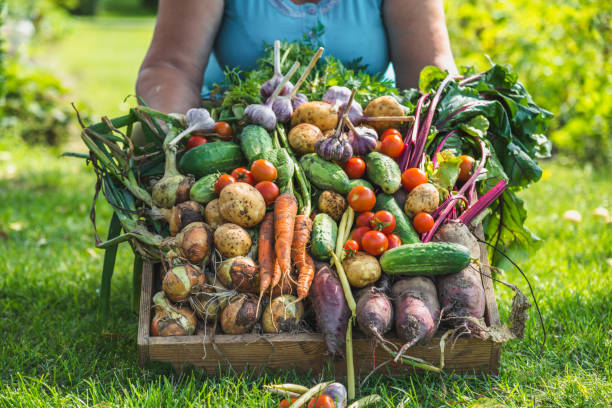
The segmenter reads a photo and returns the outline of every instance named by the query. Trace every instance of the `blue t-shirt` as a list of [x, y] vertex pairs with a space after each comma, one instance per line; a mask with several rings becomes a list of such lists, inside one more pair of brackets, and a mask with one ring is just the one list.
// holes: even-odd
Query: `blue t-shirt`
[[251, 70], [262, 53], [264, 43], [272, 44], [274, 40], [289, 41], [301, 40], [305, 34], [310, 35], [313, 28], [321, 22], [324, 33], [317, 38], [325, 50], [324, 55], [333, 55], [343, 62], [349, 62], [361, 58], [360, 64], [367, 65], [368, 73], [383, 73], [392, 79], [393, 73], [389, 63], [388, 42], [382, 15], [382, 0], [322, 0], [317, 4], [309, 3], [297, 5], [289, 0], [225, 0], [225, 4], [222, 22], [215, 41], [213, 51], [204, 76], [205, 82], [202, 94], [207, 97], [209, 87], [214, 83], [219, 83], [223, 80], [222, 67], [238, 67], [244, 70]]

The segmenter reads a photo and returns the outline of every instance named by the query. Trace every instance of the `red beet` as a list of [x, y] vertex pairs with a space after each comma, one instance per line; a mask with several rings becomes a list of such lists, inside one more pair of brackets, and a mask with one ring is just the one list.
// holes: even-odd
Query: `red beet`
[[323, 333], [328, 350], [330, 354], [344, 356], [344, 349], [346, 332], [347, 326], [351, 313], [345, 298], [341, 283], [335, 272], [331, 270], [329, 266], [324, 264], [319, 264], [312, 283], [309, 293], [309, 298], [311, 301], [314, 309], [319, 330]]
[[381, 290], [375, 287], [371, 286], [360, 292], [360, 296], [357, 302], [356, 313], [356, 319], [360, 330], [370, 337], [383, 341], [382, 336], [391, 329], [393, 321], [393, 310], [391, 301], [387, 295]]

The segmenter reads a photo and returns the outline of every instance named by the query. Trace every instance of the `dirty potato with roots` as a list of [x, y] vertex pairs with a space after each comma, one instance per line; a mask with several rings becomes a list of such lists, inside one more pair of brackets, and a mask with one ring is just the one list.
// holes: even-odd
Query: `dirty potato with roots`
[[314, 125], [323, 132], [333, 129], [338, 125], [338, 109], [330, 104], [318, 101], [313, 101], [304, 104], [299, 107], [293, 112], [291, 120], [291, 126], [293, 127], [302, 123], [308, 123]]
[[212, 231], [216, 230], [219, 226], [224, 224], [227, 222], [222, 216], [220, 212], [219, 199], [214, 199], [207, 204], [204, 211], [204, 217], [207, 224], [208, 224]]
[[249, 228], [257, 225], [263, 220], [266, 210], [265, 200], [259, 191], [248, 183], [238, 182], [225, 186], [219, 195], [219, 207], [221, 216], [226, 220], [245, 228]]
[[326, 190], [319, 196], [318, 203], [318, 207], [320, 211], [327, 214], [333, 218], [337, 222], [340, 220], [343, 214], [347, 207], [347, 202], [345, 198], [341, 195], [337, 193], [332, 191]]
[[309, 123], [301, 123], [292, 128], [288, 135], [288, 140], [291, 147], [298, 155], [302, 155], [314, 152], [316, 142], [323, 138], [325, 136], [318, 127]]
[[437, 189], [433, 184], [425, 183], [414, 188], [407, 196], [404, 206], [405, 211], [408, 216], [413, 217], [418, 213], [423, 212], [431, 214], [436, 210], [439, 204], [440, 197]]
[[238, 225], [230, 223], [226, 223], [217, 228], [214, 233], [214, 245], [224, 258], [229, 258], [239, 256], [244, 256], [248, 254], [252, 244], [251, 238], [248, 232], [243, 228]]
[[[406, 116], [403, 108], [395, 98], [391, 96], [381, 96], [376, 98], [369, 103], [364, 110], [364, 116], [371, 116], [375, 117], [386, 116]], [[388, 128], [396, 127], [403, 122], [377, 121], [365, 122], [375, 129], [380, 134]]]

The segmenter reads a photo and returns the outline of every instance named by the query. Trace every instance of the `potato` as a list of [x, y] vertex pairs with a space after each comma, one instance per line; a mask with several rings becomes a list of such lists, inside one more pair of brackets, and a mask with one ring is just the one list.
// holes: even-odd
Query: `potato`
[[289, 143], [295, 152], [301, 155], [309, 153], [313, 153], [316, 142], [324, 137], [324, 136], [320, 129], [314, 125], [307, 123], [301, 123], [291, 129], [288, 135]]
[[266, 207], [264, 199], [260, 192], [252, 186], [246, 183], [238, 182], [227, 186], [221, 191], [219, 199], [220, 214], [226, 220], [230, 222], [246, 228], [252, 227], [258, 224], [263, 220], [266, 211]]
[[347, 203], [344, 197], [339, 194], [335, 192], [326, 190], [319, 197], [318, 202], [318, 206], [319, 210], [327, 214], [333, 218], [337, 222], [340, 220], [343, 214], [347, 207]]
[[215, 246], [219, 251], [223, 257], [228, 258], [239, 256], [246, 256], [251, 248], [252, 241], [247, 231], [238, 225], [230, 223], [226, 223], [217, 228], [214, 233], [214, 242]]
[[[404, 110], [397, 100], [391, 96], [381, 96], [371, 101], [364, 110], [364, 116], [405, 116]], [[375, 128], [380, 135], [385, 129], [392, 127], [397, 127], [401, 122], [374, 122], [368, 122], [368, 124]]]
[[293, 112], [291, 120], [291, 126], [294, 127], [299, 124], [304, 123], [308, 123], [316, 126], [323, 132], [336, 128], [338, 121], [338, 111], [336, 107], [324, 102], [314, 101], [303, 104]]
[[408, 216], [413, 217], [420, 212], [433, 213], [439, 205], [439, 193], [437, 189], [433, 184], [425, 183], [416, 187], [409, 193], [404, 206], [404, 210]]
[[221, 215], [219, 208], [219, 199], [214, 199], [207, 204], [205, 208], [204, 213], [205, 220], [208, 225], [214, 232], [217, 228], [221, 225], [227, 222]]
[[344, 269], [348, 280], [351, 285], [358, 288], [362, 288], [377, 281], [381, 275], [381, 268], [377, 258], [366, 253], [362, 252], [358, 252], [355, 256], [349, 256], [341, 263]]

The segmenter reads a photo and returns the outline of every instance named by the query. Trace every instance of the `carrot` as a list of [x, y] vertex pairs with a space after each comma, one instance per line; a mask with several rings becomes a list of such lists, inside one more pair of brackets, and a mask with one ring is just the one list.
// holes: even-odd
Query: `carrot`
[[284, 193], [275, 199], [274, 212], [274, 224], [275, 252], [276, 256], [275, 265], [275, 269], [272, 281], [272, 287], [276, 286], [280, 279], [290, 278], [291, 268], [291, 245], [293, 241], [294, 226], [298, 208], [296, 198], [292, 195]]
[[314, 276], [314, 263], [306, 251], [306, 246], [309, 241], [312, 228], [312, 221], [307, 215], [298, 215], [296, 218], [291, 253], [291, 257], [297, 270], [299, 271], [297, 286], [298, 299], [302, 299], [306, 297]]
[[273, 276], [275, 256], [274, 249], [274, 213], [268, 212], [260, 226], [258, 242], [258, 256], [260, 279], [260, 294], [258, 306], [263, 295], [270, 285]]

